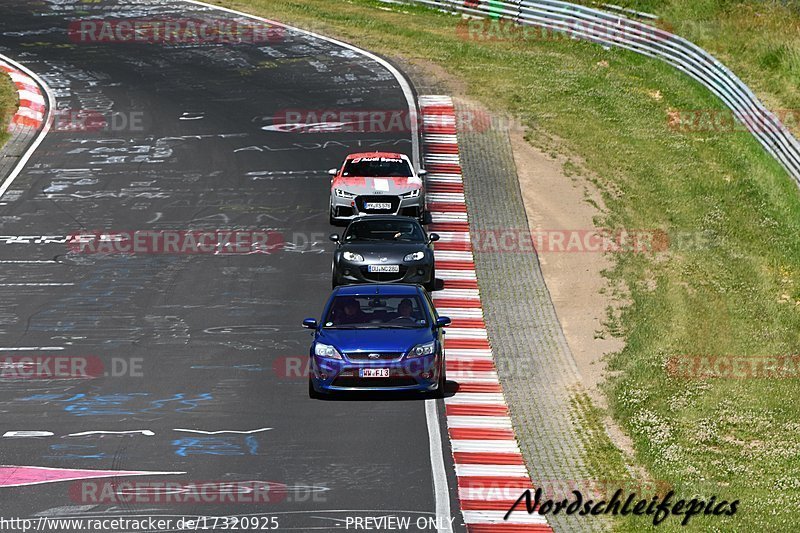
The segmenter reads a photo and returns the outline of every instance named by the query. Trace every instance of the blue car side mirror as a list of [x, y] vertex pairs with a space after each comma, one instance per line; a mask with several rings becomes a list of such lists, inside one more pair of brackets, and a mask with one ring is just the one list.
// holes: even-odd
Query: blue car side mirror
[[316, 329], [318, 325], [317, 320], [313, 318], [307, 318], [305, 319], [304, 319], [302, 324], [304, 328], [312, 329]]
[[436, 327], [439, 328], [445, 327], [450, 325], [452, 320], [448, 317], [439, 317], [436, 321]]

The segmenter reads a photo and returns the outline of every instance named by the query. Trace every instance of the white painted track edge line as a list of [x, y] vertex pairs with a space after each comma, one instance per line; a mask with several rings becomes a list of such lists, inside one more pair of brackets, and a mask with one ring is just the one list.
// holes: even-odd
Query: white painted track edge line
[[0, 53], [0, 60], [8, 63], [31, 77], [39, 86], [47, 96], [47, 112], [43, 120], [43, 126], [36, 138], [32, 143], [0, 186], [0, 199], [2, 197], [20, 173], [28, 161], [50, 130], [50, 119], [52, 111], [55, 107], [55, 99], [50, 89], [38, 75], [20, 63]]
[[450, 496], [443, 456], [443, 445], [440, 428], [436, 399], [425, 399], [425, 407], [430, 447], [430, 457], [433, 476], [434, 490], [436, 501], [436, 514], [439, 524], [438, 533], [452, 533], [450, 503]]

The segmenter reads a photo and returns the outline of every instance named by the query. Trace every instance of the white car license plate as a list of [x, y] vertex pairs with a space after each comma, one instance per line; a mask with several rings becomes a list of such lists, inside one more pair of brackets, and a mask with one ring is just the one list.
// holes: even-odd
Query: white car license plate
[[399, 273], [399, 265], [368, 265], [368, 271], [372, 273]]
[[360, 377], [365, 378], [386, 378], [390, 377], [390, 372], [388, 368], [365, 368], [360, 370]]
[[387, 202], [365, 202], [364, 206], [366, 210], [367, 209], [380, 210], [387, 210], [392, 209], [392, 204]]

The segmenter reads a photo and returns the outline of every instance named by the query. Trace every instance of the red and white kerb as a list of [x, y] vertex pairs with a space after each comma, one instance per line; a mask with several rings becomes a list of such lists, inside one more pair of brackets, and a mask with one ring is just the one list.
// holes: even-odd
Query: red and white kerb
[[28, 126], [38, 129], [43, 123], [46, 109], [46, 105], [44, 96], [35, 81], [29, 76], [12, 66], [0, 60], [0, 70], [5, 71], [11, 78], [18, 91], [19, 97], [19, 108], [11, 120], [9, 127], [9, 132], [15, 125]]
[[444, 281], [444, 289], [432, 294], [439, 315], [452, 317], [452, 326], [447, 329], [445, 340], [448, 379], [458, 383], [458, 389], [454, 396], [445, 399], [447, 425], [452, 447], [458, 484], [458, 494], [465, 523], [470, 533], [518, 532], [552, 532], [543, 515], [527, 513], [523, 504], [504, 522], [503, 517], [523, 491], [533, 486], [517, 442], [496, 369], [485, 326], [476, 276], [461, 172], [454, 105], [449, 96], [420, 96], [419, 101], [423, 123], [424, 167], [429, 173], [426, 178], [427, 203], [433, 219], [428, 231], [439, 233], [442, 239], [435, 244], [436, 275]]

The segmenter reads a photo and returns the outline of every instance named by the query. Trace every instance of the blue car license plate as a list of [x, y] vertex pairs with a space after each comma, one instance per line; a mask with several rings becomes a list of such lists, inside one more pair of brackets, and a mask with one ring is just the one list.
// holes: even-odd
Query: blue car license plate
[[386, 378], [390, 377], [389, 368], [363, 368], [358, 371], [361, 378]]

